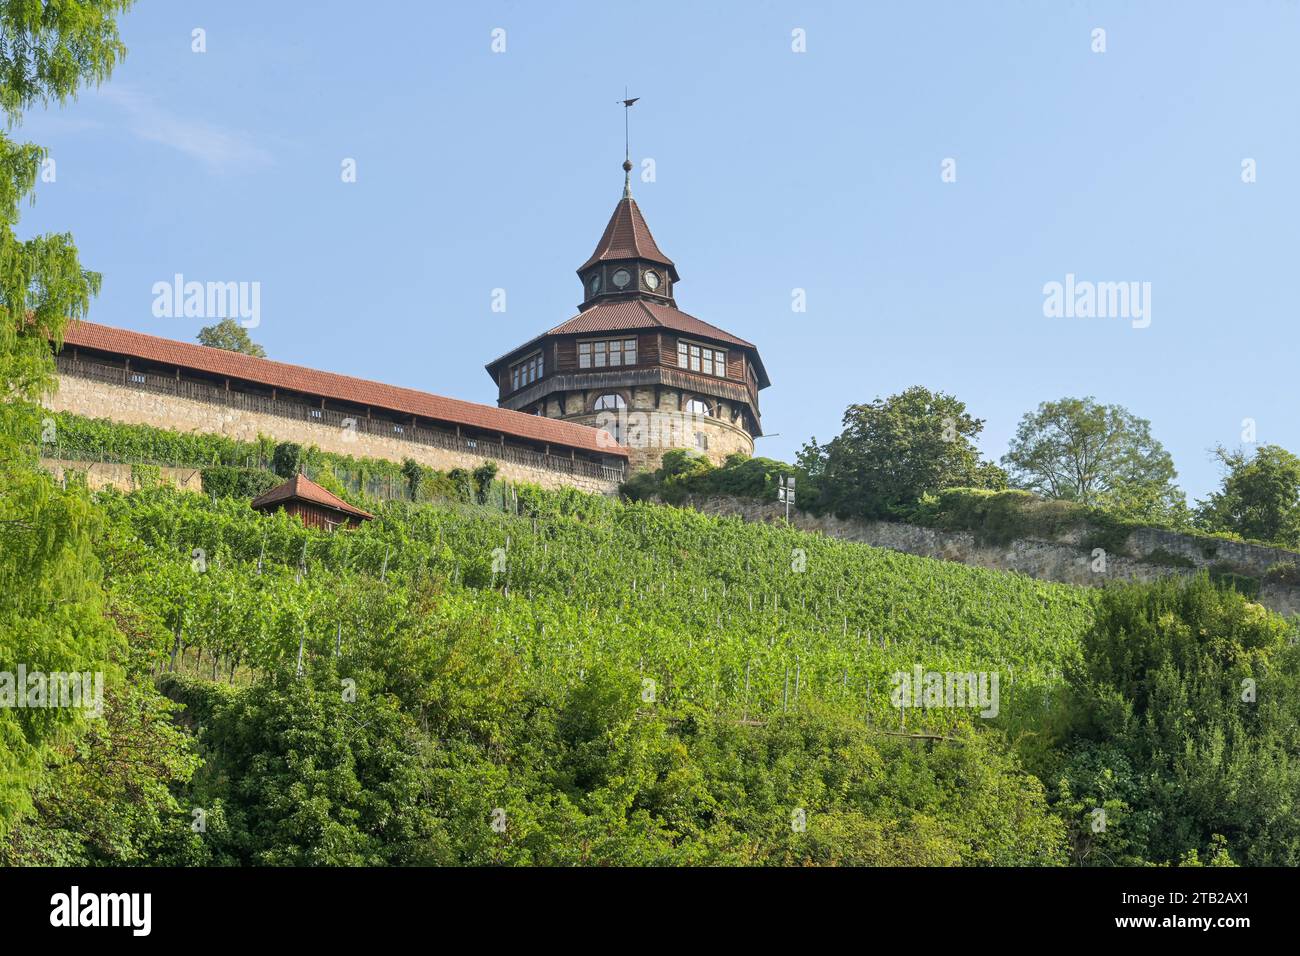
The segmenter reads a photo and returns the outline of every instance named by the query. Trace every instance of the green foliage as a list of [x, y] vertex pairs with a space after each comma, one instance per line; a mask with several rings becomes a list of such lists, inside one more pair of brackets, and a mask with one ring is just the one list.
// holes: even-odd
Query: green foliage
[[1193, 560], [1181, 554], [1174, 553], [1162, 547], [1157, 547], [1144, 555], [1141, 559], [1144, 563], [1167, 567], [1193, 568], [1197, 566]]
[[1264, 580], [1268, 583], [1300, 588], [1300, 565], [1294, 562], [1284, 562], [1270, 566], [1264, 574]]
[[[757, 525], [579, 494], [522, 488], [519, 516], [488, 508], [387, 503], [374, 521], [348, 534], [317, 533], [282, 515], [260, 516], [242, 502], [163, 489], [99, 495], [111, 529], [102, 551], [117, 598], [142, 623], [135, 639], [149, 666], [167, 668], [175, 646], [201, 652], [224, 678], [230, 664], [260, 677], [250, 691], [167, 676], [163, 689], [178, 703], [205, 762], [184, 800], [209, 812], [203, 853], [210, 862], [514, 864], [1048, 863], [1061, 861], [1062, 829], [1045, 811], [1041, 786], [1021, 769], [996, 728], [973, 729], [966, 713], [908, 714], [908, 729], [939, 728], [961, 742], [925, 746], [881, 734], [899, 721], [888, 700], [889, 675], [921, 659], [939, 668], [1009, 667], [1026, 688], [1052, 681], [1087, 623], [1091, 594]], [[790, 569], [794, 548], [806, 550], [806, 571]], [[168, 843], [158, 851], [178, 859], [194, 849]], [[356, 682], [355, 703], [341, 696], [343, 677]], [[808, 830], [792, 829], [791, 814], [804, 808]], [[497, 808], [506, 813], [504, 833], [491, 826]], [[194, 570], [194, 548], [207, 554], [205, 570]], [[493, 570], [496, 548], [505, 549], [506, 569]]]
[[[469, 490], [460, 490], [448, 475], [408, 459], [400, 464], [387, 460], [363, 458], [324, 452], [314, 446], [304, 446], [260, 436], [256, 441], [238, 441], [222, 435], [173, 431], [91, 418], [64, 412], [50, 415], [54, 422], [53, 441], [42, 449], [46, 454], [72, 460], [86, 459], [197, 467], [212, 473], [212, 490], [225, 495], [232, 482], [245, 488], [242, 497], [266, 480], [256, 474], [265, 470], [287, 478], [304, 468], [309, 477], [343, 497], [360, 502], [382, 490], [395, 494], [417, 487], [416, 501], [429, 501], [454, 498], [468, 503], [476, 499], [471, 477]], [[42, 432], [39, 416], [33, 415], [14, 430], [39, 437]], [[234, 472], [243, 472], [247, 478], [237, 478]]]
[[260, 442], [242, 442], [223, 435], [175, 431], [92, 418], [65, 412], [50, 414], [54, 422], [53, 443], [45, 451], [67, 459], [101, 459], [112, 461], [142, 461], [157, 464], [174, 464], [201, 467], [209, 465], [253, 466], [268, 458]]
[[0, 107], [11, 121], [17, 121], [26, 108], [55, 101], [62, 103], [74, 96], [85, 82], [99, 83], [106, 79], [126, 51], [117, 34], [116, 17], [130, 8], [134, 0], [3, 0], [0, 4]]
[[633, 475], [619, 490], [632, 501], [647, 501], [658, 499], [671, 504], [680, 504], [690, 495], [714, 495], [748, 497], [773, 501], [777, 496], [778, 476], [799, 476], [798, 468], [767, 458], [750, 458], [740, 454], [731, 455], [722, 466], [715, 467], [707, 458], [681, 450], [665, 452], [660, 468], [654, 471], [642, 471]]
[[1024, 415], [1002, 463], [1010, 472], [1013, 485], [1055, 499], [1102, 507], [1117, 517], [1179, 525], [1186, 523], [1185, 496], [1173, 485], [1176, 475], [1170, 455], [1150, 433], [1150, 423], [1117, 405], [1101, 405], [1090, 397], [1082, 399], [1067, 398], [1041, 404], [1036, 411]]
[[1226, 532], [1288, 548], [1300, 548], [1300, 458], [1275, 445], [1262, 445], [1251, 459], [1242, 452], [1231, 453], [1221, 447], [1216, 452], [1226, 469], [1221, 488], [1199, 504], [1196, 520], [1197, 525], [1209, 531]]
[[259, 468], [246, 468], [222, 465], [217, 465], [202, 469], [201, 477], [204, 494], [221, 496], [253, 499], [281, 484], [282, 480], [275, 472]]
[[131, 469], [131, 479], [133, 488], [145, 488], [158, 487], [162, 482], [162, 472], [160, 466], [148, 464], [134, 464]]
[[244, 327], [233, 318], [226, 318], [213, 325], [202, 328], [197, 335], [197, 339], [202, 345], [240, 353], [256, 357], [266, 357], [266, 351], [253, 341]]
[[282, 479], [289, 479], [301, 472], [306, 467], [308, 456], [308, 450], [296, 442], [279, 442], [275, 447], [271, 463], [271, 470]]
[[17, 825], [7, 842], [0, 841], [0, 863], [6, 865], [81, 866], [195, 862], [202, 857], [187, 808], [180, 806], [174, 792], [189, 781], [199, 763], [189, 736], [172, 720], [177, 707], [157, 692], [145, 675], [106, 690], [104, 719], [90, 722], [85, 733], [57, 747], [45, 777], [33, 792], [34, 814]]
[[416, 729], [391, 699], [364, 694], [347, 701], [336, 676], [323, 669], [317, 677], [321, 687], [281, 672], [213, 709], [204, 737], [207, 764], [194, 792], [200, 806], [220, 806], [219, 819], [209, 821], [206, 843], [217, 864], [316, 866], [388, 865], [421, 862], [433, 828], [433, 818], [421, 799], [424, 788]]
[[486, 504], [492, 485], [498, 471], [498, 464], [493, 461], [488, 461], [473, 470], [472, 477], [476, 491], [475, 500], [480, 504]]
[[1257, 597], [1260, 587], [1260, 582], [1258, 578], [1240, 573], [1233, 565], [1220, 562], [1211, 566], [1207, 571], [1210, 580], [1223, 587], [1231, 589], [1251, 599]]
[[[30, 671], [97, 672], [117, 676], [109, 658], [117, 637], [104, 615], [98, 562], [91, 548], [100, 523], [83, 488], [60, 489], [34, 466], [39, 438], [38, 417], [30, 406], [54, 383], [50, 342], [61, 343], [66, 322], [85, 317], [101, 277], [82, 268], [72, 237], [64, 232], [19, 239], [15, 231], [22, 202], [32, 200], [44, 149], [19, 144], [0, 132], [0, 671], [14, 674], [20, 664]], [[24, 109], [73, 96], [83, 83], [103, 80], [123, 53], [114, 18], [129, 5], [123, 0], [63, 0], [57, 3], [28, 0], [0, 0], [0, 106], [12, 126], [20, 122]], [[49, 755], [84, 731], [84, 714], [77, 708], [28, 708], [0, 707], [0, 840], [29, 809]]]
[[887, 399], [849, 407], [843, 418], [844, 432], [822, 447], [813, 438], [801, 451], [797, 461], [810, 480], [799, 496], [806, 510], [831, 511], [841, 516], [888, 518], [915, 506], [923, 496], [947, 487], [1005, 488], [1007, 478], [997, 466], [981, 460], [975, 442], [985, 423], [968, 414], [964, 403], [952, 396], [916, 386]]
[[[1293, 811], [1300, 788], [1300, 655], [1294, 645], [1295, 627], [1232, 591], [1217, 588], [1204, 576], [1105, 589], [1080, 655], [1065, 667], [1069, 686], [1058, 756], [1043, 776], [1057, 781], [1053, 797], [1073, 822], [1073, 853], [1079, 861], [1104, 863], [1189, 862], [1203, 854], [1247, 864], [1293, 866], [1300, 862], [1300, 825]], [[1092, 808], [1107, 809], [1104, 831], [1090, 825]]]

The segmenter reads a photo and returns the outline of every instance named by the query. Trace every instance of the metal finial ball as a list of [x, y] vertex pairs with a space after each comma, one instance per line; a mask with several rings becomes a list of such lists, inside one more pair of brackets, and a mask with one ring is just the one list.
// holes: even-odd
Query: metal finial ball
[[633, 164], [628, 159], [621, 165], [625, 172], [629, 172], [633, 169]]

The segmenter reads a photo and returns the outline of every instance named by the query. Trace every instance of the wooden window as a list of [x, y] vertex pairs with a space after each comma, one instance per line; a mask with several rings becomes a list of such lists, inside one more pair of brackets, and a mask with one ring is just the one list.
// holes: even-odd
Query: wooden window
[[629, 366], [637, 363], [637, 339], [627, 339], [595, 340], [578, 343], [579, 368], [594, 368]]
[[718, 377], [726, 377], [726, 352], [685, 341], [678, 340], [678, 367]]
[[625, 408], [626, 404], [625, 400], [619, 395], [615, 393], [610, 393], [602, 395], [598, 398], [593, 406], [594, 410], [615, 410]]
[[538, 352], [511, 367], [511, 391], [517, 390], [536, 381], [542, 377], [544, 372], [543, 356], [541, 352]]
[[686, 410], [689, 414], [710, 417], [713, 415], [713, 410], [706, 402], [700, 399], [691, 399], [686, 404]]

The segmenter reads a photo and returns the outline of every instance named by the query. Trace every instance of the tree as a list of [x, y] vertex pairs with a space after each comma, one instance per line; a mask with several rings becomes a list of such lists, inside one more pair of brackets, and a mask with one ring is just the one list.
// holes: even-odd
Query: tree
[[997, 466], [982, 460], [974, 443], [985, 423], [967, 413], [965, 404], [953, 396], [915, 386], [885, 400], [849, 406], [843, 417], [844, 432], [822, 447], [813, 438], [801, 451], [797, 459], [817, 489], [808, 506], [842, 513], [884, 518], [917, 503], [923, 495], [948, 487], [962, 486], [999, 489], [1005, 487], [1005, 476]]
[[424, 784], [417, 729], [392, 698], [363, 694], [346, 700], [337, 675], [321, 674], [319, 690], [308, 677], [300, 678], [281, 672], [217, 706], [207, 727], [207, 766], [195, 792], [201, 806], [221, 803], [224, 819], [207, 833], [217, 862], [250, 865], [392, 865], [418, 862], [436, 825], [421, 800]]
[[1230, 453], [1220, 445], [1215, 453], [1226, 468], [1221, 489], [1199, 503], [1196, 525], [1212, 532], [1226, 532], [1291, 548], [1300, 547], [1300, 458], [1277, 445], [1264, 445], [1257, 450], [1252, 460], [1241, 451]]
[[[1057, 786], [1057, 807], [1072, 822], [1075, 859], [1113, 865], [1163, 863], [1227, 854], [1237, 864], [1291, 866], [1300, 865], [1300, 825], [1292, 809], [1300, 786], [1296, 728], [1300, 723], [1300, 654], [1294, 646], [1295, 625], [1201, 576], [1192, 580], [1170, 579], [1102, 590], [1093, 626], [1083, 639], [1082, 653], [1066, 666], [1065, 728], [1058, 741], [1059, 765], [1043, 772]], [[1095, 827], [1096, 809], [1104, 810], [1104, 827]]]
[[[90, 548], [100, 519], [84, 490], [63, 490], [36, 467], [36, 447], [55, 428], [53, 417], [43, 420], [33, 404], [54, 385], [51, 344], [60, 345], [67, 321], [84, 317], [101, 284], [99, 275], [83, 269], [70, 234], [46, 234], [20, 241], [14, 231], [22, 201], [31, 201], [46, 151], [35, 145], [17, 143], [0, 131], [0, 563], [0, 672], [13, 673], [21, 663], [30, 671], [111, 673], [110, 650], [120, 638], [103, 616], [99, 566]], [[116, 31], [115, 17], [130, 6], [132, 0], [0, 0], [0, 108], [12, 128], [28, 107], [70, 99], [84, 83], [104, 80], [125, 51]], [[42, 776], [49, 748], [83, 726], [79, 708], [23, 708], [0, 707], [0, 837], [31, 807], [33, 789]]]
[[216, 324], [202, 328], [196, 338], [202, 345], [240, 353], [256, 357], [266, 357], [266, 352], [261, 346], [253, 342], [246, 329], [232, 318], [225, 318]]
[[1025, 414], [1002, 462], [1011, 475], [1011, 485], [1051, 498], [1068, 500], [1101, 507], [1132, 518], [1181, 524], [1185, 519], [1185, 496], [1174, 484], [1176, 475], [1171, 456], [1151, 434], [1149, 423], [1118, 405], [1103, 405], [1091, 398], [1068, 398], [1040, 404], [1037, 411]]

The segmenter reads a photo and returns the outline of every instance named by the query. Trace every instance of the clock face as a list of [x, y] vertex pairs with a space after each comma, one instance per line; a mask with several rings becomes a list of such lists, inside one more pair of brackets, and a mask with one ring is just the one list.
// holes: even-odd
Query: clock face
[[615, 286], [621, 289], [627, 286], [630, 281], [631, 276], [625, 269], [620, 269], [614, 273], [612, 279]]
[[644, 276], [644, 280], [647, 287], [652, 290], [657, 289], [660, 283], [659, 277], [655, 271], [647, 271]]
[[599, 292], [601, 287], [601, 276], [597, 274], [591, 278], [589, 286], [591, 294], [595, 294]]

